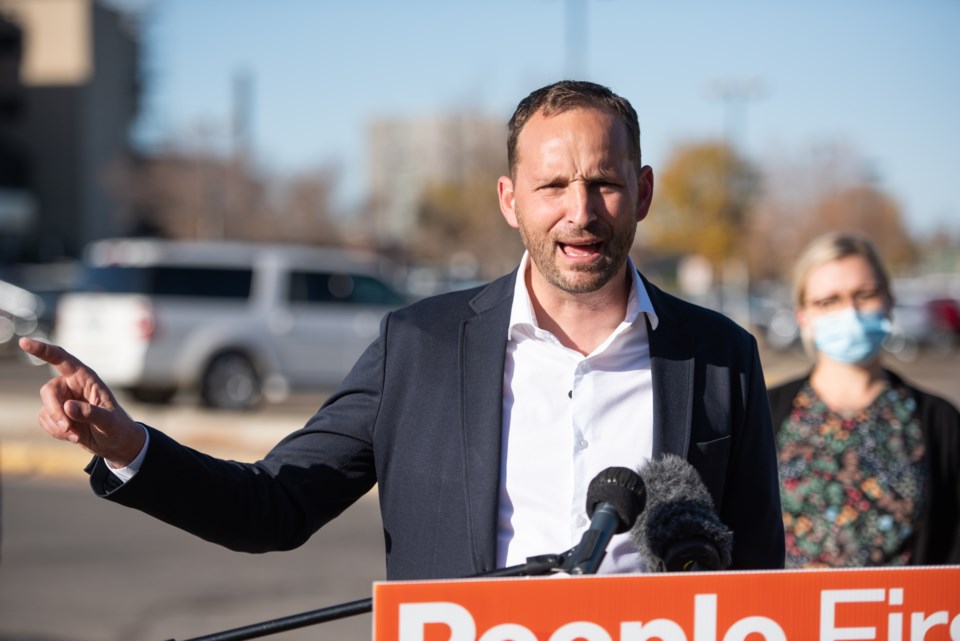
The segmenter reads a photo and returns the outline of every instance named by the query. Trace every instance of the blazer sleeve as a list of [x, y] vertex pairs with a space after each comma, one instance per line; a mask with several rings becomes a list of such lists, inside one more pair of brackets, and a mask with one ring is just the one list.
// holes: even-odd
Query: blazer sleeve
[[127, 483], [119, 485], [102, 459], [95, 458], [88, 468], [92, 489], [103, 498], [141, 511], [202, 538], [234, 550], [256, 552], [293, 549], [304, 543], [310, 536], [370, 490], [376, 482], [372, 436], [382, 394], [385, 332], [366, 350], [338, 390], [304, 426], [279, 442], [260, 462], [247, 463], [218, 459], [183, 445], [154, 428], [150, 428], [150, 446], [139, 472]]

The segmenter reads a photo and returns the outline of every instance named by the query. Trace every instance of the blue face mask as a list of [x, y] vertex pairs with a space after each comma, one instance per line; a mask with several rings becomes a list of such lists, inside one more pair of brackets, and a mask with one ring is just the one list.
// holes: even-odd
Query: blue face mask
[[849, 364], [862, 363], [870, 360], [877, 355], [884, 340], [891, 331], [891, 321], [883, 311], [859, 313], [852, 307], [846, 309], [815, 318], [812, 322], [814, 344], [818, 351], [835, 361]]

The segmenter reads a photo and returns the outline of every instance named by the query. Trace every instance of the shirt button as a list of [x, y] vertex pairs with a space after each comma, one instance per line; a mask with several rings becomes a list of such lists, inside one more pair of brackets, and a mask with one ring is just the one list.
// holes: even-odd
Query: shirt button
[[588, 447], [588, 442], [584, 439], [581, 438], [577, 443], [577, 447], [578, 451], [582, 451]]
[[581, 528], [587, 525], [587, 520], [585, 516], [581, 515], [579, 515], [576, 520], [577, 527], [581, 527]]

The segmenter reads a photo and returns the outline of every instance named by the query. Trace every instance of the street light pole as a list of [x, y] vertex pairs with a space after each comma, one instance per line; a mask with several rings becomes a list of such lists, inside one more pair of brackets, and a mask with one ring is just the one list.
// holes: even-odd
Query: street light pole
[[[751, 100], [757, 100], [763, 96], [763, 85], [755, 78], [743, 81], [720, 81], [715, 83], [712, 93], [722, 101], [724, 112], [724, 140], [728, 154], [735, 157], [740, 153], [745, 155], [747, 116], [747, 106]], [[749, 299], [749, 271], [744, 256], [735, 247], [732, 255], [724, 260], [721, 270], [721, 311], [743, 325], [749, 326], [751, 322]], [[737, 202], [732, 183], [735, 168], [724, 166], [722, 178], [730, 220], [738, 221], [734, 236], [738, 241], [742, 241], [745, 229], [743, 222], [744, 212], [731, 210], [740, 206]]]
[[711, 95], [722, 102], [724, 113], [724, 141], [733, 149], [744, 149], [746, 144], [747, 120], [747, 107], [751, 101], [759, 100], [765, 96], [765, 90], [762, 82], [756, 78], [744, 80], [735, 80], [717, 81], [712, 88]]
[[583, 79], [585, 71], [585, 61], [587, 46], [587, 13], [586, 0], [565, 0], [565, 20], [566, 36], [565, 43], [566, 65], [566, 71], [568, 79]]

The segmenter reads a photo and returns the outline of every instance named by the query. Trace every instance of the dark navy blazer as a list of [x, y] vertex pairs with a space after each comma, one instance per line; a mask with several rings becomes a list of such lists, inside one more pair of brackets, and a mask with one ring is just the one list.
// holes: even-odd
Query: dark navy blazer
[[[379, 337], [364, 353], [338, 389], [302, 429], [282, 440], [261, 462], [250, 464], [222, 461], [192, 450], [151, 429], [149, 451], [137, 476], [119, 488], [100, 460], [89, 467], [94, 490], [112, 500], [138, 509], [206, 539], [234, 549], [252, 552], [295, 548], [378, 483], [389, 579], [443, 578], [477, 574], [495, 568], [504, 361], [516, 271], [483, 287], [429, 298], [385, 316]], [[781, 568], [785, 557], [773, 432], [756, 342], [751, 335], [721, 315], [672, 297], [644, 281], [659, 319], [658, 329], [649, 332], [654, 402], [654, 456], [667, 452], [684, 457], [697, 469], [713, 497], [719, 516], [734, 531], [733, 568]]]

